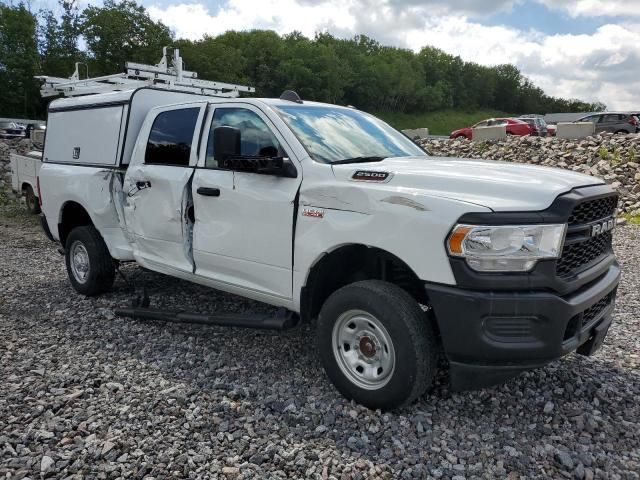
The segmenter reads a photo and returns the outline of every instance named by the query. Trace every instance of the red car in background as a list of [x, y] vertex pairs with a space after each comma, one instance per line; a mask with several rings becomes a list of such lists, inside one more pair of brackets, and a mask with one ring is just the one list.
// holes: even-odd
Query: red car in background
[[490, 126], [500, 126], [505, 125], [507, 134], [508, 135], [524, 136], [533, 134], [532, 129], [526, 122], [512, 118], [496, 118], [494, 119], [490, 119], [484, 120], [470, 127], [459, 129], [452, 132], [450, 138], [454, 139], [459, 138], [463, 138], [472, 139], [472, 128]]

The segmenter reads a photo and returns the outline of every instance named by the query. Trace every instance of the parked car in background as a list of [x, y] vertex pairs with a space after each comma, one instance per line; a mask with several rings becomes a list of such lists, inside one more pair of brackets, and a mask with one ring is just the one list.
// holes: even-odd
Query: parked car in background
[[505, 124], [507, 135], [523, 136], [532, 134], [532, 128], [525, 122], [523, 120], [511, 118], [495, 118], [484, 120], [472, 126], [456, 130], [451, 133], [450, 138], [456, 139], [457, 138], [463, 138], [472, 139], [472, 129], [475, 128], [490, 126], [501, 126]]
[[527, 123], [531, 127], [532, 131], [531, 135], [538, 136], [547, 136], [548, 132], [546, 121], [542, 117], [538, 116], [529, 115], [527, 116], [521, 116], [516, 119], [521, 120]]
[[0, 121], [0, 138], [8, 138], [25, 137], [25, 127], [14, 122], [8, 121]]
[[637, 133], [640, 127], [640, 123], [637, 117], [628, 113], [607, 112], [605, 113], [588, 115], [577, 120], [573, 123], [584, 122], [590, 122], [595, 124], [595, 132], [598, 133], [606, 132], [626, 134], [631, 133]]

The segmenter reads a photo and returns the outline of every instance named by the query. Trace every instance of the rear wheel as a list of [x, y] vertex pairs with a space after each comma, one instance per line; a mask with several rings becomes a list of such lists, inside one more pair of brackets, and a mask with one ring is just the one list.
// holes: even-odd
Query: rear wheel
[[31, 186], [27, 185], [23, 192], [25, 198], [27, 211], [32, 214], [36, 214], [40, 213], [40, 208], [38, 199], [35, 194]]
[[113, 260], [103, 239], [95, 227], [91, 226], [81, 226], [73, 229], [66, 240], [65, 255], [65, 261], [70, 282], [76, 291], [87, 296], [93, 296], [108, 291], [112, 287], [115, 276], [115, 268]]
[[432, 383], [436, 367], [436, 347], [433, 327], [420, 306], [408, 293], [396, 285], [376, 280], [368, 280], [348, 285], [333, 293], [323, 305], [318, 321], [318, 338], [320, 355], [326, 372], [336, 387], [344, 396], [370, 408], [390, 409], [410, 403], [422, 395]]

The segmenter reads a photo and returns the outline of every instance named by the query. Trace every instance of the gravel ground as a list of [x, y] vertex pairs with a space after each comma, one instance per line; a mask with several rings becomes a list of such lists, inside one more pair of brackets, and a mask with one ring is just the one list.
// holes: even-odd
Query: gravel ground
[[[92, 300], [79, 296], [69, 286], [62, 258], [40, 232], [34, 220], [4, 209], [0, 217], [0, 474], [5, 478], [71, 477], [104, 478], [448, 478], [581, 478], [640, 479], [640, 340], [640, 261], [636, 252], [640, 226], [624, 226], [617, 231], [617, 252], [625, 270], [614, 324], [603, 348], [593, 359], [573, 355], [497, 387], [474, 392], [451, 393], [442, 378], [430, 394], [408, 408], [391, 413], [370, 411], [343, 399], [324, 376], [313, 348], [313, 331], [305, 326], [283, 333], [178, 325], [114, 318], [112, 308], [128, 304], [132, 296], [121, 279], [112, 293]], [[129, 266], [126, 273], [148, 283], [155, 304], [198, 310], [270, 310], [266, 306]]]

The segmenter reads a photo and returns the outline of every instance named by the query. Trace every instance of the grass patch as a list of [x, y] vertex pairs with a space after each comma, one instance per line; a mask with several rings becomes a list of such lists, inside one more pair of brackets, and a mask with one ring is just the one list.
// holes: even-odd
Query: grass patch
[[624, 217], [630, 225], [631, 224], [640, 225], [640, 215], [633, 215], [627, 214], [629, 215], [625, 215]]
[[498, 117], [506, 117], [510, 115], [503, 112], [492, 110], [485, 110], [473, 112], [466, 112], [455, 110], [443, 110], [441, 111], [429, 112], [422, 114], [410, 114], [387, 112], [374, 114], [388, 123], [398, 129], [428, 128], [430, 133], [434, 135], [448, 135], [454, 130], [470, 126], [484, 119]]

